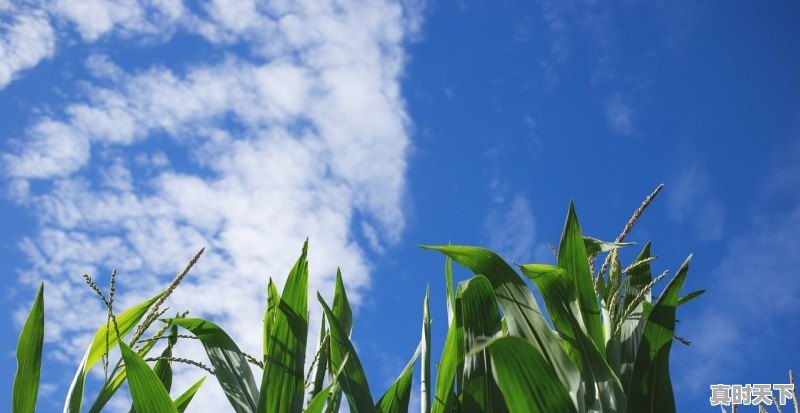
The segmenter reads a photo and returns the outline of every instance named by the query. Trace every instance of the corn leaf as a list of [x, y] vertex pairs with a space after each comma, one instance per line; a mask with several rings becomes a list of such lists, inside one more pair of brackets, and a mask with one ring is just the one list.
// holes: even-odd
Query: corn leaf
[[472, 351], [486, 340], [496, 335], [501, 329], [501, 323], [500, 316], [492, 287], [485, 277], [479, 275], [459, 284], [456, 297], [456, 308], [460, 310], [464, 338], [463, 342], [465, 355], [463, 373], [463, 387], [461, 391], [461, 404], [464, 411], [497, 412], [506, 411], [500, 392], [490, 370], [490, 361], [488, 355], [483, 351]]
[[[607, 358], [612, 368], [616, 371], [626, 393], [630, 380], [644, 327], [644, 303], [651, 300], [651, 291], [645, 291], [639, 303], [634, 303], [635, 299], [652, 280], [651, 268], [649, 261], [629, 271], [627, 286], [624, 293], [623, 308], [627, 309], [633, 302], [635, 306], [629, 316], [622, 320], [618, 332], [614, 334], [609, 342], [607, 350]], [[638, 262], [651, 257], [651, 243], [648, 242], [634, 262]]]
[[121, 351], [128, 376], [129, 387], [134, 406], [138, 413], [168, 413], [172, 412], [177, 413], [177, 410], [167, 391], [153, 370], [132, 350], [124, 343], [120, 343]]
[[602, 319], [596, 294], [593, 285], [593, 277], [588, 264], [588, 258], [583, 238], [573, 202], [570, 202], [568, 214], [564, 227], [558, 251], [558, 267], [565, 269], [570, 276], [577, 292], [577, 298], [582, 318], [582, 327], [601, 352], [605, 354], [605, 340]]
[[347, 356], [346, 356], [339, 368], [339, 369], [332, 377], [331, 384], [330, 384], [315, 395], [309, 402], [303, 413], [320, 413], [324, 410], [334, 388], [338, 386], [337, 382], [338, 378], [347, 362]]
[[330, 384], [330, 385], [324, 388], [319, 392], [310, 400], [303, 413], [321, 413], [325, 408], [330, 392], [334, 386], [334, 384]]
[[307, 254], [308, 242], [306, 241], [302, 249], [301, 255], [290, 272], [285, 284], [277, 311], [274, 328], [271, 333], [267, 358], [262, 378], [257, 411], [261, 413], [280, 413], [301, 411], [303, 406], [304, 386], [304, 367], [308, 329], [308, 267]]
[[[127, 380], [127, 373], [121, 358], [111, 372], [110, 377], [104, 384], [95, 400], [89, 410], [89, 413], [99, 413], [120, 387]], [[136, 352], [142, 358], [154, 347], [157, 342], [156, 340], [146, 341], [144, 346]]]
[[455, 407], [457, 402], [457, 398], [454, 390], [456, 377], [462, 377], [464, 355], [463, 354], [463, 328], [462, 326], [460, 312], [455, 312], [453, 321], [449, 324], [449, 328], [446, 336], [445, 343], [437, 369], [437, 373], [436, 388], [432, 405], [432, 413], [450, 413], [456, 411]]
[[447, 255], [445, 263], [445, 279], [446, 285], [447, 303], [448, 325], [452, 322], [455, 304], [455, 296], [453, 280], [452, 269], [452, 259]]
[[410, 398], [413, 375], [414, 364], [419, 356], [421, 347], [418, 347], [414, 355], [395, 381], [378, 401], [375, 407], [376, 412], [383, 413], [407, 413]]
[[429, 301], [430, 288], [427, 285], [423, 306], [423, 316], [421, 345], [421, 354], [422, 358], [421, 367], [421, 386], [420, 395], [421, 413], [430, 413], [430, 407], [431, 381], [430, 364], [431, 322], [430, 316]]
[[174, 400], [174, 404], [176, 408], [179, 413], [183, 413], [188, 406], [199, 389], [204, 383], [205, 377], [203, 377], [183, 393], [179, 397]]
[[256, 411], [258, 392], [254, 378], [247, 362], [241, 351], [232, 339], [219, 327], [210, 321], [198, 318], [176, 318], [165, 321], [188, 330], [200, 340], [215, 371], [216, 378], [236, 413], [252, 413]]
[[575, 413], [576, 409], [567, 390], [547, 365], [541, 354], [528, 342], [516, 337], [504, 337], [493, 340], [485, 347], [492, 358], [492, 371], [504, 397], [510, 413]]
[[547, 307], [549, 314], [567, 352], [580, 371], [583, 382], [584, 406], [590, 410], [604, 412], [618, 412], [623, 410], [625, 397], [620, 382], [606, 361], [605, 356], [586, 335], [580, 326], [581, 314], [574, 285], [570, 276], [563, 268], [540, 264], [521, 265], [521, 270], [538, 288]]
[[313, 382], [305, 384], [310, 388], [308, 396], [308, 404], [312, 401], [319, 392], [323, 390], [324, 383], [329, 356], [329, 345], [324, 341], [327, 330], [325, 317], [323, 316], [320, 323], [320, 328], [317, 351], [315, 356], [316, 362], [313, 367], [314, 371], [312, 381]]
[[37, 294], [19, 337], [16, 351], [17, 361], [17, 370], [14, 378], [12, 402], [12, 413], [33, 413], [35, 409], [40, 379], [42, 353], [44, 334], [44, 301], [43, 294], [44, 284], [40, 284]]
[[[177, 341], [177, 327], [172, 325], [167, 343], [167, 345], [153, 367], [153, 371], [156, 375], [168, 393], [170, 392], [172, 381], [172, 371], [171, 364], [168, 360], [172, 355], [172, 351], [173, 347]], [[129, 413], [135, 413], [135, 406], [131, 406]]]
[[[346, 336], [350, 337], [352, 329], [352, 312], [343, 282], [341, 272], [338, 268], [332, 309], [334, 314], [340, 322], [341, 326]], [[334, 386], [331, 390], [328, 406], [326, 412], [338, 412], [341, 401], [341, 397], [342, 391], [340, 386]], [[333, 382], [333, 372], [337, 370], [330, 366], [331, 378], [331, 382]], [[330, 365], [330, 341], [329, 343], [328, 356]]]
[[271, 277], [269, 280], [267, 293], [268, 297], [267, 302], [267, 306], [265, 310], [263, 322], [263, 361], [266, 361], [270, 337], [274, 326], [277, 314], [277, 309], [280, 302], [280, 295]]
[[[68, 391], [64, 409], [64, 413], [79, 413], [81, 409], [86, 374], [100, 359], [106, 351], [106, 338], [108, 335], [108, 351], [112, 349], [119, 343], [119, 339], [114, 328], [107, 328], [104, 323], [97, 331], [93, 339], [78, 368]], [[127, 310], [116, 316], [117, 327], [122, 338], [132, 330], [146, 313], [152, 304], [162, 296], [163, 292]]]
[[318, 299], [322, 306], [329, 325], [331, 335], [330, 340], [331, 347], [330, 358], [332, 370], [338, 370], [347, 357], [347, 362], [338, 378], [339, 385], [347, 397], [351, 413], [374, 413], [373, 400], [362, 365], [350, 340], [338, 319], [319, 293], [317, 293]]
[[706, 290], [702, 289], [700, 290], [694, 291], [685, 295], [678, 300], [677, 305], [680, 306], [692, 301], [704, 293]]
[[634, 243], [625, 243], [609, 242], [586, 236], [583, 237], [586, 254], [590, 257], [603, 252], [607, 252], [615, 249], [622, 248], [628, 246], [636, 244]]
[[123, 364], [121, 364], [112, 371], [111, 378], [105, 382], [98, 395], [90, 408], [89, 413], [99, 413], [125, 381], [127, 380], [127, 372]]
[[506, 318], [509, 334], [526, 339], [541, 352], [547, 365], [552, 368], [567, 388], [572, 398], [577, 402], [581, 382], [580, 373], [561, 346], [557, 336], [553, 334], [531, 292], [523, 280], [509, 265], [493, 252], [479, 247], [459, 246], [422, 246], [422, 248], [439, 251], [450, 257], [456, 262], [468, 268], [476, 275], [484, 275], [492, 285], [498, 303]]
[[657, 302], [647, 316], [640, 345], [637, 352], [628, 393], [627, 408], [628, 412], [656, 412], [671, 413], [676, 411], [673, 391], [669, 373], [669, 354], [674, 335], [676, 306], [681, 288], [685, 281], [688, 271], [691, 255], [682, 265], [675, 276], [667, 286]]

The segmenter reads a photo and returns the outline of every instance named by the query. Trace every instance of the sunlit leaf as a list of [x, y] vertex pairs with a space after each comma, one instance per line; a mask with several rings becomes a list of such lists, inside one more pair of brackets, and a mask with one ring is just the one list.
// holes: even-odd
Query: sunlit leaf
[[16, 350], [17, 366], [13, 387], [12, 406], [12, 413], [33, 413], [35, 409], [40, 379], [42, 353], [44, 334], [44, 300], [43, 295], [44, 285], [41, 283], [31, 309], [20, 334]]

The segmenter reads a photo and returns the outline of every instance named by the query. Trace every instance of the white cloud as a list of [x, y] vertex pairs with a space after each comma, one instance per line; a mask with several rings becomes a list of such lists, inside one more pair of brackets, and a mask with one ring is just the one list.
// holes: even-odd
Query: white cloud
[[0, 89], [2, 89], [17, 77], [18, 72], [35, 66], [42, 60], [52, 56], [55, 51], [55, 33], [49, 22], [48, 16], [44, 12], [37, 10], [27, 10], [23, 13], [17, 13], [13, 6], [8, 8], [12, 11], [0, 9], [0, 55]]
[[[206, 2], [202, 19], [178, 2], [85, 2], [58, 1], [52, 13], [73, 23], [86, 43], [110, 35], [168, 38], [174, 30], [188, 30], [216, 43], [245, 42], [259, 57], [229, 56], [217, 61], [185, 66], [181, 72], [157, 65], [134, 73], [97, 54], [86, 62], [91, 73], [101, 81], [87, 83], [84, 96], [35, 120], [3, 160], [14, 198], [31, 209], [41, 225], [20, 244], [31, 265], [21, 271], [25, 283], [47, 282], [48, 340], [66, 343], [49, 347], [63, 360], [73, 360], [85, 349], [87, 332], [102, 322], [102, 311], [86, 314], [86, 302], [93, 299], [79, 275], [89, 272], [104, 283], [112, 267], [119, 268], [120, 306], [129, 305], [156, 291], [201, 245], [208, 248], [200, 263], [170, 301], [173, 309], [191, 309], [193, 314], [217, 319], [247, 352], [257, 353], [260, 345], [259, 331], [268, 275], [282, 283], [304, 240], [310, 236], [311, 290], [330, 293], [337, 265], [342, 268], [352, 301], [357, 304], [362, 290], [370, 284], [370, 263], [353, 230], [360, 230], [376, 250], [397, 242], [402, 234], [408, 123], [399, 83], [404, 63], [403, 43], [411, 33], [414, 18], [394, 2]], [[215, 386], [207, 384], [194, 404], [204, 411], [219, 411], [226, 403]], [[178, 388], [197, 376], [196, 372], [182, 372]], [[83, 8], [91, 9], [97, 19], [86, 19]], [[317, 318], [315, 297], [309, 304]], [[195, 356], [199, 350], [190, 346], [187, 352]]]

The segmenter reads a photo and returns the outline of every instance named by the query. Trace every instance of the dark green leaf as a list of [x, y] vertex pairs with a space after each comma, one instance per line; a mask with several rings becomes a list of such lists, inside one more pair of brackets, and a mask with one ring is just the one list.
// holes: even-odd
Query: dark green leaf
[[198, 318], [177, 318], [166, 321], [186, 329], [199, 339], [203, 345], [216, 374], [216, 378], [236, 413], [252, 413], [256, 411], [258, 392], [255, 381], [249, 366], [241, 351], [232, 339], [219, 327], [210, 321]]
[[492, 368], [494, 377], [500, 388], [510, 413], [575, 413], [576, 409], [568, 392], [551, 369], [547, 367], [547, 363], [542, 357], [540, 352], [526, 341], [516, 337], [503, 337], [492, 341], [487, 347], [492, 359]]
[[605, 354], [600, 352], [595, 345], [586, 335], [580, 325], [581, 313], [572, 280], [567, 271], [561, 268], [542, 264], [530, 264], [521, 267], [522, 272], [532, 280], [541, 293], [549, 314], [567, 352], [578, 367], [583, 380], [584, 398], [583, 403], [578, 403], [579, 407], [585, 406], [585, 410], [594, 410], [604, 412], [614, 412], [621, 411], [625, 398], [620, 382], [605, 360]]
[[564, 351], [557, 337], [553, 334], [531, 292], [523, 280], [509, 265], [493, 252], [483, 248], [464, 246], [423, 246], [422, 248], [440, 251], [458, 263], [468, 268], [476, 275], [484, 275], [490, 282], [494, 290], [496, 299], [506, 318], [509, 334], [526, 339], [540, 351], [548, 365], [553, 369], [565, 385], [573, 398], [577, 401], [577, 395], [580, 384], [580, 373]]
[[347, 362], [341, 375], [337, 378], [340, 386], [346, 395], [352, 413], [369, 413], [374, 412], [373, 400], [362, 365], [348, 336], [335, 315], [319, 293], [318, 300], [322, 306], [329, 325], [331, 335], [330, 339], [331, 349], [330, 357], [332, 370], [337, 371], [347, 357]]
[[593, 284], [593, 277], [588, 264], [588, 258], [581, 230], [573, 203], [570, 202], [568, 214], [564, 227], [558, 253], [558, 267], [565, 269], [572, 278], [583, 320], [582, 327], [598, 349], [605, 354], [605, 340], [603, 326], [598, 301]]
[[655, 305], [647, 316], [641, 342], [637, 353], [628, 393], [627, 406], [627, 412], [645, 412], [672, 413], [676, 411], [673, 391], [669, 373], [669, 354], [674, 335], [676, 306], [681, 288], [685, 281], [689, 269], [690, 256], [679, 269], [677, 274], [669, 283]]
[[685, 295], [678, 300], [677, 305], [680, 306], [686, 304], [691, 301], [703, 294], [706, 290], [702, 289], [700, 290], [694, 291]]
[[499, 333], [501, 329], [501, 321], [492, 286], [484, 276], [478, 275], [465, 282], [460, 283], [457, 291], [456, 302], [456, 308], [460, 310], [464, 338], [463, 342], [465, 355], [463, 373], [463, 388], [461, 392], [461, 404], [464, 411], [497, 412], [506, 411], [500, 391], [491, 374], [489, 357], [484, 351], [472, 352], [480, 344]]

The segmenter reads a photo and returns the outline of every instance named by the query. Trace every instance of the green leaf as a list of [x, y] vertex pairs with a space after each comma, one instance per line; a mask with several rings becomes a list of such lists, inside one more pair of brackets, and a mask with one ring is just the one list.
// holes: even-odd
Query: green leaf
[[576, 409], [567, 390], [562, 384], [559, 379], [547, 365], [540, 352], [528, 342], [516, 337], [504, 337], [493, 340], [486, 347], [492, 359], [492, 368], [494, 377], [500, 388], [510, 413], [575, 413]]
[[580, 371], [583, 380], [584, 398], [583, 403], [587, 410], [606, 412], [621, 411], [625, 398], [620, 382], [605, 360], [605, 356], [586, 335], [580, 326], [581, 314], [573, 282], [567, 271], [562, 268], [540, 264], [521, 265], [521, 270], [538, 288], [547, 307], [549, 314], [567, 352]]
[[267, 307], [265, 310], [263, 322], [263, 357], [262, 361], [266, 361], [270, 337], [274, 326], [277, 315], [277, 311], [280, 301], [280, 295], [272, 279], [270, 277], [268, 285], [268, 292]]
[[454, 391], [455, 381], [456, 377], [462, 377], [463, 365], [463, 330], [461, 319], [460, 312], [454, 312], [454, 318], [449, 326], [437, 371], [436, 389], [432, 406], [432, 413], [450, 413], [455, 411], [455, 406], [457, 399]]
[[[154, 365], [153, 370], [168, 393], [171, 389], [172, 379], [172, 370], [170, 361], [167, 360], [172, 357], [172, 351], [173, 347], [177, 341], [177, 327], [172, 325], [166, 348], [163, 350], [161, 355]], [[129, 413], [135, 413], [135, 406], [131, 406]]]
[[206, 377], [203, 377], [183, 393], [179, 397], [175, 399], [174, 404], [176, 408], [179, 413], [183, 413], [189, 404], [192, 400], [196, 393], [203, 384]]
[[674, 335], [675, 325], [675, 315], [680, 289], [684, 284], [688, 271], [691, 255], [682, 265], [673, 279], [669, 283], [646, 319], [642, 339], [637, 352], [628, 393], [627, 406], [627, 412], [651, 412], [670, 413], [676, 411], [673, 391], [669, 373], [669, 354]]
[[445, 279], [446, 285], [447, 303], [448, 325], [452, 322], [455, 305], [455, 296], [453, 280], [452, 269], [452, 259], [447, 255], [445, 263]]
[[413, 368], [416, 361], [420, 354], [420, 347], [418, 347], [414, 355], [395, 381], [379, 400], [375, 407], [376, 412], [383, 413], [404, 413], [408, 412], [408, 407], [411, 391], [411, 387], [413, 376]]
[[112, 372], [111, 377], [104, 385], [90, 408], [89, 413], [99, 413], [125, 381], [127, 380], [127, 372], [123, 364], [119, 364]]
[[587, 256], [591, 257], [602, 252], [607, 252], [613, 250], [636, 244], [631, 242], [627, 243], [620, 243], [603, 241], [598, 239], [587, 236], [584, 236], [583, 239], [586, 252]]
[[439, 251], [450, 257], [456, 262], [468, 268], [476, 275], [484, 275], [492, 285], [498, 303], [506, 318], [509, 334], [526, 339], [541, 352], [548, 366], [553, 369], [567, 388], [571, 396], [577, 402], [577, 395], [580, 384], [580, 373], [564, 351], [558, 339], [551, 331], [531, 291], [522, 279], [509, 265], [493, 252], [479, 247], [459, 246], [422, 246], [422, 248]]
[[44, 284], [41, 283], [31, 309], [19, 337], [16, 351], [17, 361], [17, 370], [14, 378], [12, 404], [12, 413], [33, 413], [35, 409], [40, 379], [42, 353], [44, 334], [44, 303], [43, 294]]
[[570, 202], [568, 214], [564, 227], [558, 253], [558, 267], [565, 269], [572, 278], [582, 316], [582, 327], [601, 352], [605, 353], [605, 343], [603, 325], [597, 297], [593, 285], [593, 277], [588, 264], [588, 258], [583, 238], [573, 202]]
[[331, 349], [330, 358], [332, 370], [339, 370], [346, 356], [347, 362], [342, 373], [338, 378], [339, 385], [346, 395], [352, 413], [369, 413], [374, 412], [373, 400], [362, 365], [348, 336], [338, 319], [319, 293], [317, 293], [318, 299], [322, 306], [329, 325], [331, 335], [330, 339]]
[[678, 300], [677, 305], [680, 306], [688, 303], [703, 294], [706, 290], [702, 289], [700, 290], [694, 291], [685, 295]]
[[177, 410], [168, 393], [154, 371], [132, 350], [124, 343], [120, 343], [121, 353], [125, 364], [128, 377], [129, 387], [134, 406], [138, 413], [168, 413], [172, 412], [177, 413]]
[[[113, 326], [107, 329], [105, 325], [99, 327], [92, 342], [89, 352], [89, 356], [87, 360], [87, 371], [91, 369], [102, 357], [106, 351], [106, 337], [108, 334], [108, 347], [109, 351], [115, 347], [121, 338], [116, 335]], [[162, 292], [148, 300], [124, 312], [116, 317], [117, 327], [120, 333], [123, 338], [134, 328], [149, 309], [151, 305], [163, 295]]]
[[338, 371], [332, 377], [331, 384], [326, 387], [316, 394], [310, 401], [303, 413], [321, 413], [326, 406], [326, 402], [328, 402], [332, 392], [337, 385], [338, 378], [347, 362], [347, 357], [345, 357]]
[[[119, 343], [119, 339], [114, 328], [107, 328], [104, 323], [97, 331], [77, 370], [69, 389], [64, 409], [64, 413], [79, 413], [81, 409], [86, 374], [100, 359], [106, 351], [106, 336], [108, 336], [108, 351], [112, 349]], [[150, 308], [163, 294], [163, 292], [123, 312], [116, 317], [117, 327], [122, 338], [133, 329]]]
[[270, 335], [268, 354], [262, 378], [257, 411], [261, 413], [280, 413], [301, 411], [303, 406], [304, 386], [304, 367], [308, 330], [308, 268], [307, 253], [308, 243], [306, 240], [299, 258], [287, 278], [277, 311], [275, 325]]
[[256, 411], [258, 392], [255, 381], [249, 366], [241, 351], [232, 339], [219, 327], [210, 321], [198, 318], [176, 318], [165, 321], [189, 330], [192, 334], [200, 340], [215, 371], [216, 378], [236, 413], [252, 413]]
[[429, 285], [426, 288], [426, 294], [424, 299], [423, 308], [422, 336], [420, 345], [422, 358], [421, 367], [421, 386], [420, 395], [421, 413], [430, 413], [430, 407], [431, 381], [430, 364], [431, 322], [429, 304], [429, 296], [430, 290]]
[[461, 392], [461, 404], [464, 411], [487, 412], [499, 412], [506, 411], [502, 397], [489, 369], [490, 361], [488, 355], [481, 351], [473, 352], [482, 342], [498, 334], [501, 329], [501, 323], [500, 316], [492, 287], [488, 280], [483, 275], [479, 275], [459, 284], [456, 297], [456, 308], [460, 310], [464, 338], [463, 342], [464, 348], [463, 388]]
[[313, 367], [314, 371], [312, 382], [305, 385], [310, 386], [310, 390], [308, 396], [308, 402], [311, 402], [319, 392], [323, 390], [324, 383], [329, 356], [329, 345], [324, 341], [327, 330], [325, 316], [321, 318], [320, 328], [317, 351], [315, 356], [316, 362]]
[[[630, 380], [644, 327], [644, 304], [651, 300], [651, 291], [646, 291], [642, 298], [642, 302], [637, 303], [629, 316], [622, 320], [618, 331], [612, 337], [608, 344], [607, 355], [610, 366], [616, 371], [626, 393]], [[652, 276], [650, 263], [648, 262], [629, 271], [627, 282], [627, 287], [624, 292], [623, 311], [634, 301], [639, 294], [652, 280]], [[634, 262], [638, 262], [651, 257], [651, 243], [648, 242]]]
[[[123, 361], [120, 359], [114, 368], [111, 372], [110, 377], [104, 384], [89, 411], [89, 413], [99, 413], [120, 387], [127, 380], [127, 373], [125, 369]], [[144, 358], [155, 345], [157, 343], [156, 339], [155, 340], [147, 341], [143, 347], [136, 352], [140, 357]]]
[[332, 309], [344, 332], [349, 336], [353, 326], [352, 312], [342, 278], [341, 272], [338, 268]]
[[[342, 279], [341, 272], [338, 268], [332, 309], [334, 314], [340, 322], [340, 324], [345, 334], [349, 337], [352, 331], [353, 324], [352, 321], [352, 312]], [[338, 412], [341, 401], [342, 390], [340, 386], [334, 386], [331, 391], [327, 411], [330, 412]], [[331, 367], [331, 380], [333, 377], [333, 372], [337, 370]], [[329, 344], [328, 356], [330, 354], [330, 342]]]

